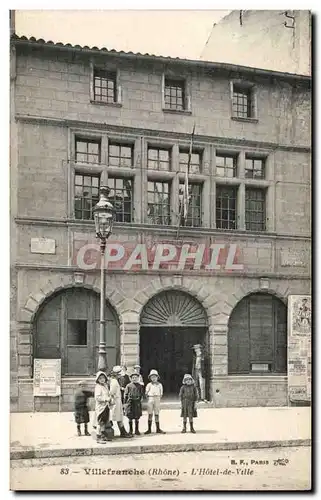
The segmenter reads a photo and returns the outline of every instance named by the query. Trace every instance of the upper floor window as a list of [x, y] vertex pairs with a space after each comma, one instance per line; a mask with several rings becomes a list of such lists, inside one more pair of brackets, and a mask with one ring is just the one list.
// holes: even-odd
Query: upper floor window
[[108, 148], [109, 166], [124, 167], [133, 167], [133, 146], [131, 145], [111, 143], [110, 141]]
[[[182, 217], [181, 220], [181, 226], [200, 227], [201, 225], [201, 197], [202, 185], [194, 183], [189, 183], [188, 188], [189, 194], [189, 198], [188, 209], [186, 218]], [[183, 201], [184, 183], [180, 182], [179, 190], [180, 198], [179, 196], [180, 203], [179, 210], [181, 214], [183, 208], [180, 204], [184, 202]]]
[[75, 218], [78, 219], [90, 220], [93, 219], [93, 209], [96, 204], [99, 200], [99, 191], [100, 179], [99, 175], [92, 175], [82, 174], [75, 172], [75, 180], [74, 191], [75, 195], [74, 200], [74, 208]]
[[237, 157], [235, 156], [220, 155], [216, 155], [216, 175], [219, 176], [231, 178], [236, 177], [237, 163]]
[[254, 86], [244, 83], [233, 83], [233, 91], [232, 100], [233, 116], [239, 118], [256, 118], [255, 114], [254, 95]]
[[165, 109], [176, 110], [184, 110], [186, 107], [185, 82], [183, 79], [179, 79], [169, 78], [165, 77], [164, 93], [164, 97]]
[[148, 181], [148, 223], [152, 224], [165, 225], [170, 225], [170, 182], [156, 181], [158, 182]]
[[94, 80], [93, 85], [94, 101], [106, 103], [117, 103], [117, 71], [109, 71], [102, 69], [94, 68]]
[[148, 150], [148, 168], [151, 169], [156, 170], [169, 171], [171, 166], [170, 164], [171, 162], [171, 157], [170, 150], [168, 149], [149, 147]]
[[132, 216], [133, 208], [133, 194], [132, 179], [120, 178], [112, 178], [108, 177], [108, 186], [110, 190], [108, 197], [109, 201], [113, 204], [115, 212], [115, 222], [131, 222], [133, 218]]
[[237, 192], [236, 188], [227, 186], [216, 186], [216, 227], [219, 229], [236, 229], [236, 213]]
[[94, 140], [88, 139], [76, 138], [75, 145], [75, 156], [76, 162], [81, 163], [87, 163], [96, 164], [100, 163], [101, 159], [101, 144], [100, 140]]
[[246, 187], [245, 192], [245, 220], [246, 230], [253, 231], [265, 231], [266, 227], [265, 202], [266, 198], [266, 193], [265, 189], [254, 189]]
[[[199, 173], [201, 170], [201, 154], [202, 153], [193, 151], [191, 155], [191, 158], [189, 168], [189, 173], [196, 174], [194, 173]], [[180, 170], [186, 173], [186, 169], [188, 164], [189, 155], [189, 151], [184, 149], [180, 149], [179, 152], [179, 160]]]
[[265, 178], [265, 160], [261, 158], [254, 158], [246, 156], [245, 171], [245, 178], [257, 179], [261, 179]]

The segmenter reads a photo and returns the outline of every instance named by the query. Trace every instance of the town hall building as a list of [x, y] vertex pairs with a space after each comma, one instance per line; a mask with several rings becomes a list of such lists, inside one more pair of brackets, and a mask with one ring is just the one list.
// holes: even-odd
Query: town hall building
[[[11, 411], [71, 411], [74, 390], [79, 380], [92, 381], [97, 368], [99, 336], [100, 268], [95, 264], [98, 253], [92, 211], [98, 200], [102, 173], [106, 175], [110, 200], [115, 210], [115, 223], [107, 245], [106, 294], [107, 367], [120, 364], [130, 367], [139, 362], [145, 381], [151, 368], [159, 371], [166, 399], [176, 398], [184, 373], [192, 369], [194, 344], [202, 344], [206, 363], [206, 398], [217, 406], [287, 406], [288, 296], [310, 294], [310, 181], [311, 141], [310, 118], [311, 81], [309, 76], [200, 60], [196, 61], [64, 44], [13, 35], [11, 39], [11, 147], [10, 168], [11, 190]], [[61, 359], [62, 398], [33, 397], [33, 372], [36, 359]], [[191, 137], [195, 125], [188, 184], [189, 200], [187, 217], [180, 221]]]

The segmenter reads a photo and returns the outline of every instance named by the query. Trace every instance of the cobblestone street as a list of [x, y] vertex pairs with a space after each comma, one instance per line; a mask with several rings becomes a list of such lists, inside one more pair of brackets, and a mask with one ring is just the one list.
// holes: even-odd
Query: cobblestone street
[[11, 489], [58, 490], [165, 490], [309, 490], [311, 486], [311, 447], [286, 448], [282, 447], [270, 449], [208, 452], [170, 453], [157, 454], [110, 456], [24, 460], [12, 461], [11, 468]]

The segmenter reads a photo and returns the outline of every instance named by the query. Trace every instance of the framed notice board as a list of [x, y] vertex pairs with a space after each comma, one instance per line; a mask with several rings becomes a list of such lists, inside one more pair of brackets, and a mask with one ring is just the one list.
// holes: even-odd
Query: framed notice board
[[47, 396], [56, 397], [61, 395], [61, 359], [34, 359], [33, 393], [34, 396]]

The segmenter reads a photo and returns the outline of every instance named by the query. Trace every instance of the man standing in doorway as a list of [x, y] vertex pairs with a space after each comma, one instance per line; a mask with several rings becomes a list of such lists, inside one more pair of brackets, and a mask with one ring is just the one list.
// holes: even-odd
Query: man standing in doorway
[[205, 392], [205, 366], [203, 350], [201, 344], [195, 344], [193, 347], [194, 354], [193, 367], [193, 373], [192, 375], [195, 381], [197, 389], [198, 389], [200, 398], [202, 401], [206, 401]]

